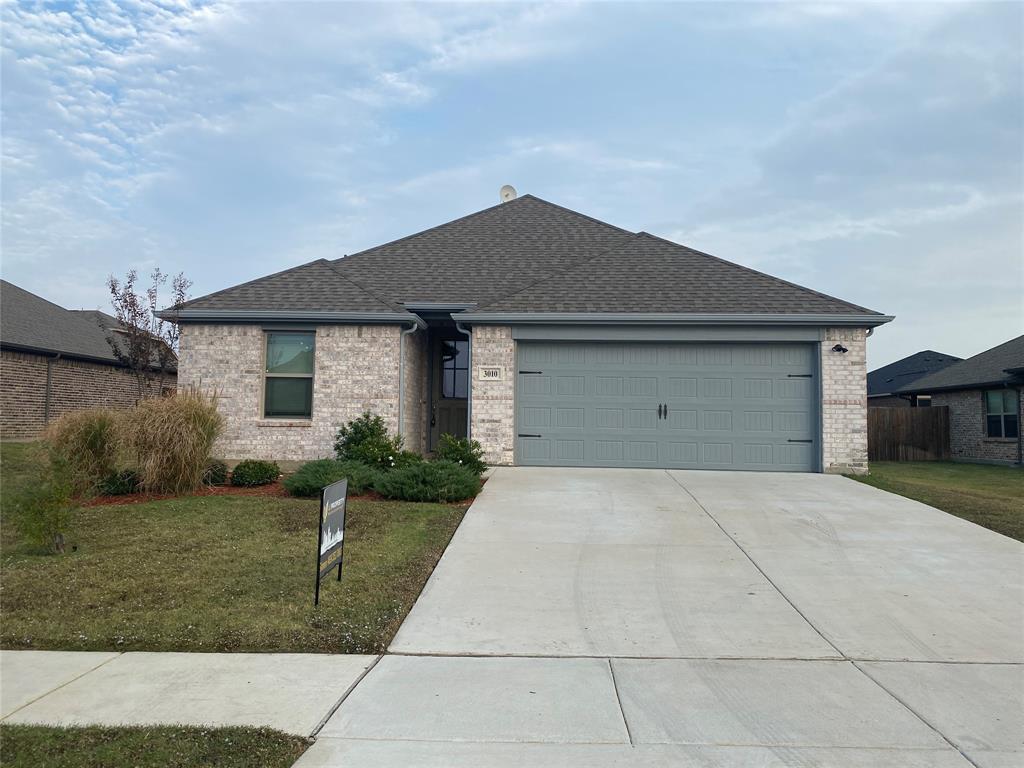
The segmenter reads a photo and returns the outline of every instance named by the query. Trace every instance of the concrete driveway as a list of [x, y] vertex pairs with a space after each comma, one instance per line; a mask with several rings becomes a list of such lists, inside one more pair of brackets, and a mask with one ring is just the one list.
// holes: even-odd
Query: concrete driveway
[[329, 719], [300, 766], [667, 766], [1016, 766], [1024, 762], [1024, 545], [922, 505], [837, 476], [638, 470], [499, 468], [472, 507], [390, 650]]

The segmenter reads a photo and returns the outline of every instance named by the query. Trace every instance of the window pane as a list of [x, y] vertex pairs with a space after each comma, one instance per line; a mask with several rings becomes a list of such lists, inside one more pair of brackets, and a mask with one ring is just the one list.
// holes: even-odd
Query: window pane
[[1008, 389], [1003, 391], [1003, 413], [1016, 414], [1018, 410], [1017, 407], [1017, 391]]
[[987, 437], [1003, 437], [1002, 430], [1002, 417], [997, 415], [996, 416], [990, 415], [987, 418]]
[[468, 341], [455, 341], [454, 344], [456, 353], [454, 363], [455, 367], [465, 369], [467, 366]]
[[999, 414], [1003, 412], [1002, 390], [992, 390], [987, 392], [986, 393], [986, 410], [988, 414]]
[[1008, 415], [1003, 417], [1004, 423], [1004, 437], [1010, 438], [1014, 438], [1018, 437], [1019, 424], [1017, 415]]
[[468, 371], [464, 369], [455, 371], [455, 378], [454, 397], [464, 399], [468, 397]]
[[312, 374], [314, 359], [314, 333], [267, 333], [266, 372], [273, 373]]
[[446, 369], [443, 371], [442, 392], [442, 398], [450, 398], [454, 397], [454, 371], [450, 369]]
[[288, 418], [311, 418], [312, 390], [312, 378], [286, 378], [266, 377], [264, 412], [265, 417]]

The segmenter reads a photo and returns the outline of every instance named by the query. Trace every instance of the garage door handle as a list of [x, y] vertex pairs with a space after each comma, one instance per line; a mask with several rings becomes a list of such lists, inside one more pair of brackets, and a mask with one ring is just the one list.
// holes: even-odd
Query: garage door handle
[[787, 442], [792, 443], [811, 443], [814, 441], [811, 439], [788, 439]]
[[541, 371], [537, 371], [521, 370], [517, 373], [522, 374], [527, 374], [538, 375], [544, 373]]
[[516, 436], [523, 438], [541, 438], [542, 436], [543, 435], [537, 434], [528, 434], [520, 433]]
[[787, 374], [787, 378], [811, 378], [814, 376], [811, 374]]

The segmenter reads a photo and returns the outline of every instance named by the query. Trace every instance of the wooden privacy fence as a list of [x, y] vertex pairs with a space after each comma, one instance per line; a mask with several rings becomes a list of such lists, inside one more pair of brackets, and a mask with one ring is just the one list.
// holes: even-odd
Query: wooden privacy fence
[[868, 448], [869, 460], [882, 461], [915, 461], [942, 460], [950, 458], [949, 408], [942, 406], [914, 408], [880, 407], [868, 409]]

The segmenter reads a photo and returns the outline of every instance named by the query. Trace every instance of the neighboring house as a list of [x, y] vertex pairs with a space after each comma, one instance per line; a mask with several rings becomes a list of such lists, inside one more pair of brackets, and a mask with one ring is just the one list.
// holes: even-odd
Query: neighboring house
[[920, 407], [932, 405], [929, 395], [896, 395], [897, 391], [928, 374], [946, 367], [962, 359], [925, 349], [867, 374], [868, 407]]
[[1022, 403], [1021, 391], [1024, 386], [1024, 335], [1016, 338], [917, 380], [900, 391], [902, 395], [931, 396], [933, 406], [948, 406], [950, 423], [950, 446], [953, 459], [1020, 465], [1022, 460], [1022, 440], [1020, 430]]
[[630, 232], [528, 195], [427, 230], [335, 261], [322, 259], [190, 301], [160, 314], [181, 324], [180, 381], [216, 391], [228, 424], [218, 449], [225, 459], [258, 457], [300, 461], [330, 455], [336, 428], [364, 410], [379, 413], [411, 450], [430, 452], [441, 434], [469, 435], [481, 443], [490, 464], [865, 472], [867, 459], [865, 353], [867, 331], [893, 318], [647, 234]]
[[[138, 385], [135, 376], [115, 356], [107, 339], [108, 335], [123, 332], [116, 319], [104, 313], [91, 310], [67, 310], [6, 281], [0, 280], [0, 434], [5, 439], [37, 438], [48, 422], [67, 412], [96, 407], [130, 407], [138, 400]], [[161, 394], [160, 376], [155, 370], [146, 384], [146, 397]], [[164, 376], [163, 389], [173, 391], [176, 385], [176, 373]]]

